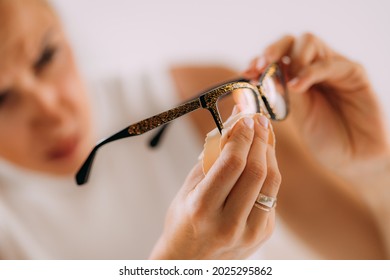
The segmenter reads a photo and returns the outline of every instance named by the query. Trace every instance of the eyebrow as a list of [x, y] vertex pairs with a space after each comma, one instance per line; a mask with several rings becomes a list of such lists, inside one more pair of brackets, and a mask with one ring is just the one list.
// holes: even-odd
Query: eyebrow
[[39, 45], [40, 51], [39, 53], [43, 53], [42, 52], [45, 48], [49, 40], [52, 37], [53, 31], [51, 27], [49, 30], [47, 30], [41, 40], [40, 47]]
[[32, 64], [34, 68], [38, 67], [43, 57], [48, 44], [48, 42], [52, 36], [53, 32], [52, 28], [51, 30], [50, 28], [44, 35], [41, 41], [41, 43], [39, 47], [39, 51], [35, 56], [34, 60]]

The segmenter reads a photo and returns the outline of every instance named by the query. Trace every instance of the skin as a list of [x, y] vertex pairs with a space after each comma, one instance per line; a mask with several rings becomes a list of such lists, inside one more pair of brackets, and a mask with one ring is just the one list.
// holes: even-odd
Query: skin
[[[57, 17], [44, 1], [0, 0], [0, 11], [0, 126], [2, 133], [0, 141], [0, 156], [13, 163], [24, 168], [57, 175], [69, 175], [75, 172], [93, 145], [89, 103], [69, 46]], [[255, 121], [254, 129], [249, 129], [241, 122], [233, 129], [221, 156], [211, 171], [204, 177], [198, 164], [191, 173], [170, 208], [167, 218], [167, 225], [150, 258], [241, 258], [247, 256], [265, 241], [272, 232], [274, 221], [274, 210], [268, 213], [253, 207], [258, 191], [276, 197], [280, 183], [280, 176], [273, 148], [264, 141], [268, 129], [262, 127]], [[327, 117], [332, 120], [329, 131], [342, 140], [325, 146], [332, 157], [315, 154], [314, 158], [327, 168], [342, 161], [349, 160], [353, 167], [360, 168], [358, 163], [368, 158], [377, 166], [386, 161], [383, 127], [375, 98], [362, 71], [352, 71], [355, 75], [353, 80], [343, 79], [338, 70], [355, 69], [355, 65], [325, 48], [325, 53], [336, 60], [314, 68], [309, 68], [318, 61], [316, 50], [324, 48], [314, 37], [299, 40], [288, 37], [270, 46], [265, 55], [267, 61], [276, 60], [287, 53], [292, 59], [290, 76], [300, 78], [289, 85], [292, 93], [292, 107], [299, 103], [305, 110], [292, 110], [292, 112], [302, 112], [302, 116], [293, 114], [291, 119], [313, 153], [321, 135], [314, 124]], [[357, 200], [344, 190], [344, 185], [329, 179], [329, 174], [319, 167], [313, 167], [310, 155], [301, 157], [305, 153], [294, 153], [300, 140], [282, 143], [294, 133], [280, 127], [286, 134], [280, 141], [279, 155], [285, 180], [285, 191], [280, 194], [279, 211], [301, 235], [313, 246], [331, 258], [345, 257], [382, 258], [380, 239], [370, 217]], [[215, 69], [187, 69], [172, 71], [180, 92], [191, 94], [223, 78], [230, 79], [235, 71]], [[373, 113], [368, 121], [360, 115], [360, 126], [353, 125], [355, 133], [346, 133], [355, 118], [348, 118], [341, 123], [339, 111], [331, 110], [329, 98], [321, 90], [312, 91], [312, 84], [322, 84], [333, 87], [332, 94], [340, 93], [340, 89], [358, 93], [356, 102], [362, 98], [363, 102], [348, 106], [353, 99], [343, 105], [341, 112], [355, 108], [350, 115], [364, 113], [364, 103]], [[322, 197], [332, 198], [332, 207], [317, 203], [314, 186], [320, 186]], [[307, 170], [290, 170], [287, 158], [282, 155], [294, 156]], [[307, 205], [307, 201], [291, 200], [298, 193], [307, 193], [314, 203], [308, 208], [296, 206]], [[196, 124], [202, 135], [211, 129], [199, 118]], [[247, 73], [256, 76], [263, 69], [254, 67], [259, 64], [257, 58]], [[355, 148], [341, 154], [343, 158], [337, 158], [341, 148], [352, 143]], [[348, 87], [348, 82], [363, 81], [360, 90]], [[336, 241], [341, 254], [325, 250]], [[312, 118], [311, 99], [320, 110]], [[331, 216], [338, 218], [332, 223], [317, 223]], [[378, 173], [374, 178], [382, 178], [383, 169], [367, 168]], [[367, 123], [374, 127], [375, 133], [367, 131], [360, 136], [359, 132], [370, 128]], [[355, 244], [360, 244], [359, 254], [351, 249]], [[308, 174], [307, 169], [311, 175], [303, 180], [297, 174]], [[317, 222], [315, 228], [301, 221]], [[303, 69], [313, 69], [310, 75], [305, 76]], [[225, 172], [230, 165], [236, 166], [233, 172]], [[335, 94], [341, 101], [345, 95]], [[324, 69], [333, 65], [333, 71]], [[193, 74], [192, 80], [188, 78], [188, 73]], [[309, 119], [309, 126], [302, 121]], [[354, 231], [350, 236], [348, 228]], [[230, 174], [222, 178], [220, 174]], [[312, 216], [307, 217], [308, 209]], [[374, 141], [375, 145], [366, 145]], [[305, 57], [308, 52], [312, 57]]]
[[[304, 34], [300, 37], [286, 36], [269, 45], [260, 57], [255, 58], [243, 74], [248, 78], [257, 79], [268, 63], [281, 60], [282, 56], [288, 56], [291, 62], [284, 67], [288, 75], [291, 112], [289, 117], [285, 122], [273, 123], [277, 140], [277, 156], [283, 179], [282, 187], [279, 194], [278, 213], [298, 236], [320, 255], [328, 259], [381, 259], [389, 257], [390, 248], [388, 219], [390, 215], [388, 204], [390, 193], [388, 189], [390, 169], [389, 144], [383, 115], [376, 96], [362, 66], [335, 52], [313, 34]], [[207, 69], [185, 67], [182, 71], [176, 70], [175, 76], [186, 81], [180, 93], [186, 98], [196, 93], [207, 78]], [[238, 75], [232, 70], [219, 68], [219, 73], [226, 76], [218, 81], [210, 81], [211, 85]], [[193, 116], [194, 123], [203, 116]], [[202, 126], [197, 129], [203, 134]]]
[[[296, 234], [323, 258], [330, 259], [379, 259], [388, 258], [390, 229], [387, 222], [390, 216], [390, 211], [387, 205], [390, 198], [387, 189], [390, 181], [389, 146], [383, 115], [375, 94], [364, 70], [360, 65], [333, 51], [318, 38], [311, 34], [304, 34], [300, 37], [286, 36], [269, 45], [261, 56], [254, 59], [243, 74], [248, 78], [257, 79], [268, 63], [279, 60], [284, 56], [290, 56], [290, 64], [285, 66], [288, 75], [291, 112], [286, 122], [273, 123], [277, 140], [277, 156], [283, 179], [282, 187], [278, 197], [278, 213]], [[218, 67], [176, 67], [173, 72], [177, 80], [185, 81], [179, 88], [184, 100], [207, 87], [239, 75], [234, 70]], [[207, 114], [199, 114], [196, 118], [204, 118], [200, 123], [194, 117], [193, 121], [200, 132], [210, 130], [210, 122], [205, 118]], [[211, 70], [219, 72], [219, 80], [215, 80], [212, 75], [206, 73]]]
[[93, 143], [93, 135], [90, 114], [89, 101], [74, 60], [72, 52], [56, 15], [43, 1], [1, 0], [0, 5], [0, 72], [0, 127], [2, 134], [0, 141], [0, 156], [18, 166], [36, 171], [59, 175], [71, 175], [78, 169]]
[[353, 169], [354, 173], [363, 166], [365, 162], [381, 159], [390, 155], [390, 144], [384, 116], [376, 95], [363, 67], [328, 47], [323, 41], [312, 34], [305, 34], [300, 37], [285, 36], [268, 47], [260, 58], [256, 58], [247, 72], [248, 76], [255, 77], [261, 72], [263, 67], [259, 62], [266, 64], [272, 61], [278, 61], [284, 56], [288, 56], [292, 62], [285, 68], [290, 81], [288, 85], [291, 97], [291, 106], [293, 112], [294, 124], [312, 153], [322, 165], [344, 177], [351, 176], [348, 170]]
[[325, 169], [343, 179], [346, 183], [346, 192], [357, 194], [363, 204], [364, 210], [373, 216], [381, 232], [387, 258], [390, 254], [390, 228], [387, 221], [390, 217], [390, 211], [388, 205], [390, 194], [388, 187], [390, 180], [390, 142], [383, 112], [372, 86], [363, 67], [359, 64], [334, 51], [315, 35], [308, 33], [298, 37], [286, 36], [268, 46], [261, 57], [255, 59], [247, 72], [248, 76], [257, 76], [262, 70], [263, 65], [271, 61], [279, 60], [284, 56], [288, 56], [291, 62], [287, 67], [287, 73], [290, 80], [288, 84], [291, 97], [292, 114], [290, 126], [298, 132], [298, 140], [305, 144], [311, 156]]
[[[292, 122], [294, 111], [291, 111], [289, 118], [282, 122], [274, 122], [273, 126], [276, 136], [276, 153], [280, 170], [283, 180], [278, 196], [278, 205], [276, 209], [279, 215], [295, 234], [322, 258], [327, 259], [385, 259], [385, 253], [382, 233], [376, 221], [356, 191], [349, 191], [350, 184], [325, 168], [316, 160], [306, 146], [302, 144], [299, 133]], [[211, 86], [238, 76], [240, 74], [231, 69], [218, 66], [207, 66], [185, 67], [176, 66], [173, 72], [176, 81], [182, 81], [179, 93], [184, 100]], [[196, 128], [201, 132], [210, 130], [213, 126], [212, 120], [209, 120], [207, 112], [199, 112], [198, 116], [192, 113], [190, 116]], [[217, 76], [210, 75], [210, 71], [219, 72]], [[199, 140], [204, 143], [204, 135]], [[331, 207], [328, 205], [331, 200]]]
[[[65, 175], [74, 174], [94, 144], [88, 99], [70, 48], [59, 21], [55, 14], [44, 1], [34, 0], [0, 0], [0, 127], [2, 134], [0, 141], [0, 156], [18, 166], [52, 175]], [[227, 141], [220, 156], [205, 177], [199, 162], [188, 176], [186, 181], [171, 206], [167, 218], [167, 225], [150, 258], [199, 259], [242, 258], [247, 256], [260, 246], [270, 235], [274, 226], [275, 213], [273, 209], [269, 212], [253, 207], [259, 192], [269, 196], [277, 196], [281, 180], [273, 146], [268, 143], [270, 128], [264, 116], [243, 119], [228, 132]]]
[[200, 163], [191, 171], [183, 187], [174, 200], [168, 212], [165, 229], [151, 256], [152, 258], [171, 259], [239, 259], [247, 257], [257, 249], [272, 233], [274, 226], [275, 212], [274, 207], [269, 213], [253, 206], [259, 191], [265, 195], [275, 197], [278, 192], [281, 180], [273, 146], [268, 144], [269, 130], [267, 119], [263, 116], [257, 115], [250, 125], [248, 117], [240, 120], [230, 131], [226, 132], [229, 136], [220, 156], [205, 177]]

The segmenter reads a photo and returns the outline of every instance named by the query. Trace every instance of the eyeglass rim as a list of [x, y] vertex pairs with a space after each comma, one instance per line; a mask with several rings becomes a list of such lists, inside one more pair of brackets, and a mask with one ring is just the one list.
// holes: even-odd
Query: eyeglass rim
[[[262, 100], [266, 107], [269, 114], [269, 118], [275, 121], [282, 121], [286, 119], [289, 114], [290, 107], [289, 104], [289, 95], [284, 73], [278, 62], [274, 62], [267, 66], [267, 67], [264, 71], [260, 76], [258, 80], [258, 84], [257, 87], [260, 93]], [[270, 104], [264, 92], [263, 85], [263, 81], [267, 78], [275, 73], [280, 80], [283, 87], [284, 94], [280, 94], [283, 98], [286, 108], [285, 115], [281, 116], [275, 113], [275, 111]]]

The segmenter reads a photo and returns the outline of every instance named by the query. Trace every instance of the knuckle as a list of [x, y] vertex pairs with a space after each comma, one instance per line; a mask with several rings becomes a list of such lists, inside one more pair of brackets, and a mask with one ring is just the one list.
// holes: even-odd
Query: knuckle
[[296, 37], [290, 34], [287, 34], [283, 36], [281, 40], [281, 41], [286, 43], [287, 44], [293, 44], [295, 42], [296, 38]]
[[264, 228], [259, 226], [247, 231], [245, 236], [242, 241], [242, 245], [246, 247], [252, 247], [257, 244], [258, 244], [261, 239], [262, 235], [263, 237]]
[[274, 169], [269, 169], [267, 173], [267, 180], [271, 185], [271, 186], [275, 187], [279, 187], [282, 181], [282, 177], [280, 172], [279, 171]]
[[315, 69], [314, 69], [311, 67], [306, 67], [302, 72], [300, 75], [300, 78], [303, 79], [308, 80], [310, 81], [314, 79], [316, 75]]
[[354, 73], [360, 76], [363, 75], [365, 75], [365, 69], [363, 65], [361, 63], [357, 62], [353, 62], [353, 65]]
[[295, 38], [293, 35], [289, 34], [286, 34], [281, 37], [277, 41], [270, 45], [265, 49], [265, 54], [267, 55], [271, 55], [275, 53], [279, 50], [281, 46], [279, 45], [285, 42], [292, 42], [296, 39]]
[[324, 68], [328, 68], [332, 66], [332, 63], [333, 65], [336, 61], [332, 59], [325, 59], [321, 60], [321, 66]]
[[192, 221], [196, 223], [198, 221], [202, 220], [202, 217], [203, 219], [205, 213], [203, 212], [205, 212], [202, 208], [198, 207], [195, 208], [194, 208], [190, 211], [189, 215], [191, 220]]
[[209, 212], [207, 203], [201, 200], [202, 201], [197, 201], [197, 203], [193, 203], [190, 208], [189, 213], [190, 218], [192, 222], [197, 223], [203, 221], [206, 216], [207, 216]]
[[294, 40], [296, 38], [292, 35], [290, 34], [286, 34], [283, 36], [283, 40], [290, 41]]
[[255, 181], [264, 181], [267, 175], [267, 172], [265, 163], [260, 161], [255, 161], [248, 163], [246, 168], [246, 172], [250, 178], [251, 178]]
[[268, 143], [269, 133], [270, 133], [269, 129], [265, 128], [261, 126], [259, 126], [256, 128], [256, 132], [254, 136], [254, 142], [257, 141], [258, 141], [262, 143], [266, 144]]
[[276, 54], [278, 54], [280, 48], [281, 48], [277, 43], [273, 43], [275, 44], [269, 45], [269, 46], [265, 48], [264, 53], [265, 56], [269, 58], [273, 58]]
[[271, 237], [275, 227], [275, 219], [271, 218], [268, 218], [267, 223], [256, 227], [251, 230], [250, 234], [246, 236], [246, 241], [248, 245], [258, 244], [259, 243], [263, 242]]
[[317, 41], [317, 37], [312, 33], [310, 32], [305, 32], [302, 36], [302, 40], [307, 43], [313, 43]]
[[235, 135], [234, 139], [237, 144], [248, 144], [252, 142], [253, 134], [252, 130], [246, 127], [245, 128], [243, 124], [241, 124], [241, 120], [240, 122], [240, 126], [239, 124], [236, 131], [235, 130]]
[[269, 45], [269, 46], [265, 48], [264, 52], [265, 56], [269, 56], [268, 57], [273, 55], [276, 51], [278, 47], [277, 46], [273, 44], [274, 45]]
[[246, 160], [241, 157], [236, 153], [231, 153], [222, 158], [223, 165], [226, 170], [226, 171], [231, 172], [238, 170], [243, 170], [246, 164]]
[[232, 245], [236, 244], [239, 239], [240, 234], [239, 227], [236, 225], [231, 225], [229, 222], [229, 224], [225, 226], [221, 226], [218, 230], [216, 234], [216, 237], [221, 241], [225, 243], [223, 244], [230, 245], [228, 244]]

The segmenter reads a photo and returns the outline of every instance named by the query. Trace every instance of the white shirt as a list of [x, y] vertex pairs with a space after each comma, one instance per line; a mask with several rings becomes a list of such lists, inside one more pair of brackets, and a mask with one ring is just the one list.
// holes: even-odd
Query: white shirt
[[[200, 150], [194, 149], [199, 143], [189, 121], [181, 118], [175, 121], [169, 128], [158, 149], [150, 149], [147, 143], [153, 133], [121, 140], [103, 147], [97, 154], [89, 183], [81, 188], [75, 185], [74, 178], [55, 178], [22, 170], [3, 162], [0, 167], [0, 257], [8, 259], [146, 259], [162, 231], [166, 210], [190, 170], [197, 160]], [[170, 80], [156, 75], [151, 81], [146, 80], [146, 76], [129, 79], [122, 77], [99, 82], [91, 94], [97, 106], [95, 112], [100, 127], [99, 136], [106, 137], [137, 121], [163, 111], [178, 104]]]

